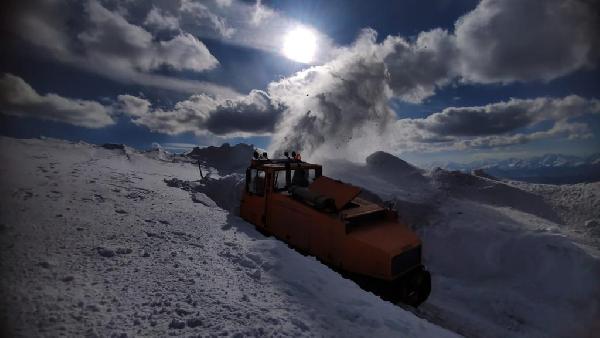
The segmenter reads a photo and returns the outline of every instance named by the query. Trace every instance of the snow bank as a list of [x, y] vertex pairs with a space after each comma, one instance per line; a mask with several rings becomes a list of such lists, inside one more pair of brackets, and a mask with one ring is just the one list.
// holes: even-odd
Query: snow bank
[[[437, 170], [423, 176], [428, 180], [405, 184], [403, 178], [410, 169], [404, 163], [382, 156], [388, 160], [379, 162], [377, 171], [371, 171], [364, 166], [337, 161], [326, 171], [330, 175], [370, 189], [393, 204], [403, 218], [419, 232], [423, 241], [425, 263], [432, 273], [433, 286], [430, 299], [420, 307], [421, 315], [434, 322], [467, 336], [504, 337], [544, 337], [551, 336], [590, 337], [600, 329], [600, 276], [599, 255], [587, 246], [588, 242], [576, 236], [565, 225], [570, 219], [587, 220], [587, 228], [595, 228], [598, 215], [598, 186], [594, 184], [560, 187], [501, 181], [462, 173]], [[399, 178], [390, 177], [397, 171]]]
[[413, 166], [397, 157], [383, 151], [379, 151], [372, 154], [366, 158], [366, 167], [370, 170], [371, 175], [379, 177], [384, 179], [399, 186], [409, 186], [422, 185], [426, 182], [426, 178], [422, 174], [422, 170]]
[[[422, 175], [420, 170], [403, 161], [393, 160], [388, 153], [379, 152], [371, 156], [370, 164], [363, 165], [346, 161], [336, 160], [331, 160], [323, 163], [323, 170], [325, 175], [338, 179], [363, 188], [366, 195], [375, 194], [388, 205], [399, 212], [401, 219], [413, 228], [417, 228], [429, 223], [429, 218], [435, 214], [439, 200], [439, 193], [426, 176]], [[375, 201], [376, 198], [369, 198]]]
[[417, 169], [400, 160], [395, 160], [387, 154], [376, 153], [365, 166], [342, 161], [334, 161], [325, 166], [326, 174], [370, 189], [386, 199], [399, 213], [401, 218], [420, 231], [425, 247], [425, 262], [433, 273], [434, 287], [430, 300], [423, 305], [421, 314], [434, 322], [468, 336], [506, 337], [585, 336], [595, 330], [600, 310], [600, 290], [597, 283], [600, 278], [600, 266], [597, 258], [582, 249], [562, 233], [562, 221], [553, 205], [539, 195], [486, 177], [438, 170], [426, 177]]
[[173, 161], [175, 157], [167, 151], [162, 148], [158, 147], [154, 149], [153, 149], [143, 152], [143, 154], [150, 158], [152, 158], [157, 160], [171, 162]]
[[[398, 211], [401, 219], [420, 231], [424, 244], [424, 259], [433, 275], [433, 289], [431, 297], [421, 308], [419, 314], [443, 326], [469, 336], [503, 337], [588, 336], [597, 329], [600, 315], [600, 268], [598, 257], [583, 249], [565, 232], [560, 210], [570, 206], [540, 193], [537, 186], [521, 187], [485, 177], [441, 170], [437, 170], [425, 175], [418, 169], [386, 153], [376, 153], [363, 165], [338, 160], [325, 163], [325, 174], [368, 189], [367, 194], [375, 193]], [[334, 284], [330, 290], [321, 279], [294, 272], [298, 263], [293, 263], [291, 268], [278, 264], [273, 268], [285, 277], [280, 280], [283, 288], [302, 286], [298, 291], [319, 299], [325, 295], [342, 299], [349, 292], [343, 284]], [[196, 191], [205, 191], [227, 209], [227, 199], [240, 197], [219, 197], [219, 193], [240, 185], [244, 178], [239, 176], [236, 185], [233, 177], [223, 181], [210, 179], [210, 184], [196, 186]], [[368, 328], [378, 321], [361, 310], [344, 305], [336, 310], [344, 317], [352, 318]], [[580, 208], [580, 217], [587, 219], [596, 217], [596, 210]], [[274, 251], [279, 255], [296, 255], [291, 251]], [[592, 199], [584, 206], [594, 206], [598, 199]], [[587, 199], [594, 193], [575, 195]], [[593, 227], [598, 224], [591, 220], [587, 227]], [[579, 200], [570, 198], [572, 204]], [[312, 299], [309, 306], [316, 306]], [[269, 255], [264, 251], [260, 257]]]
[[557, 223], [561, 223], [562, 221], [554, 209], [539, 196], [494, 180], [486, 178], [463, 173], [458, 171], [448, 171], [441, 169], [435, 169], [431, 175], [437, 187], [441, 190], [445, 191], [454, 197], [468, 199], [494, 205], [509, 207], [542, 217]]
[[595, 330], [600, 313], [600, 265], [598, 260], [560, 234], [557, 226], [546, 220], [513, 209], [488, 206], [479, 203], [463, 201], [451, 201], [445, 205], [433, 226], [424, 229], [422, 234], [426, 246], [425, 259], [434, 277], [432, 296], [423, 310], [437, 313], [442, 322], [451, 322], [453, 326], [460, 327], [465, 335], [496, 337], [534, 337], [559, 336], [584, 337]]
[[219, 147], [210, 146], [203, 148], [196, 147], [191, 152], [187, 154], [187, 156], [210, 166], [225, 174], [235, 172], [241, 173], [246, 169], [254, 151], [254, 147], [246, 144], [239, 144], [232, 146], [226, 143]]
[[600, 182], [565, 185], [529, 184], [516, 181], [508, 181], [510, 185], [537, 195], [553, 207], [565, 223], [573, 227], [578, 228], [585, 227], [585, 223], [590, 220], [600, 220]]
[[[202, 199], [204, 195], [209, 198], [221, 208], [231, 212], [235, 215], [239, 215], [239, 206], [241, 199], [245, 182], [245, 175], [233, 173], [225, 176], [213, 178], [207, 177], [203, 179], [194, 181], [185, 181], [173, 178], [163, 180], [168, 186], [180, 188], [191, 193], [192, 199]], [[209, 203], [204, 201], [204, 204]]]
[[[0, 193], [0, 316], [4, 335], [11, 336], [263, 336], [369, 336], [452, 337], [456, 335], [366, 292], [310, 257], [302, 256], [279, 241], [261, 235], [239, 218], [210, 203], [207, 196], [224, 206], [237, 198], [230, 194], [241, 176], [232, 175], [195, 182], [198, 177], [197, 167], [189, 163], [175, 163], [156, 160], [138, 152], [125, 153], [91, 145], [52, 140], [20, 140], [0, 138]], [[188, 191], [165, 184], [165, 180], [174, 186], [189, 187]]]

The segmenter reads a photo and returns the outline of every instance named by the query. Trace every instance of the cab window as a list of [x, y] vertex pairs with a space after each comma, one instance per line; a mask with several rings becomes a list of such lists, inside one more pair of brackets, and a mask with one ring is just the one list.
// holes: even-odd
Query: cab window
[[316, 175], [317, 174], [315, 169], [312, 169], [308, 170], [308, 179], [310, 184], [312, 184], [315, 180], [317, 178]]
[[315, 169], [298, 169], [292, 170], [291, 177], [291, 184], [296, 186], [307, 187], [315, 181], [316, 177], [316, 173]]
[[250, 169], [247, 175], [247, 189], [250, 193], [262, 196], [264, 195], [265, 187], [265, 172], [262, 170]]
[[292, 180], [291, 184], [297, 186], [303, 187], [307, 187], [310, 183], [308, 179], [308, 173], [306, 169], [297, 169], [292, 171]]
[[275, 174], [274, 181], [273, 179], [274, 185], [274, 191], [278, 192], [286, 190], [286, 172], [282, 170], [280, 171], [276, 171]]

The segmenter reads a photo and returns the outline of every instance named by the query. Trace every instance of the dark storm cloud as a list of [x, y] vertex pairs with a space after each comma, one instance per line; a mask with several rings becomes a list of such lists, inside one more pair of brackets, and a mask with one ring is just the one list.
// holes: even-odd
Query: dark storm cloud
[[109, 106], [105, 106], [95, 101], [66, 98], [56, 94], [50, 93], [41, 95], [21, 78], [11, 74], [4, 74], [0, 79], [0, 112], [9, 115], [42, 119], [66, 123], [78, 126], [90, 128], [101, 128], [115, 123], [110, 114], [113, 109]]
[[286, 108], [282, 103], [273, 101], [269, 95], [263, 91], [253, 90], [248, 95], [231, 100], [219, 100], [206, 95], [194, 95], [187, 100], [178, 102], [172, 109], [151, 108], [150, 102], [144, 99], [127, 95], [118, 96], [121, 105], [120, 111], [132, 117], [133, 122], [146, 127], [151, 130], [169, 134], [176, 134], [186, 132], [192, 132], [200, 135], [208, 133], [224, 136], [267, 134], [272, 132], [277, 121]]

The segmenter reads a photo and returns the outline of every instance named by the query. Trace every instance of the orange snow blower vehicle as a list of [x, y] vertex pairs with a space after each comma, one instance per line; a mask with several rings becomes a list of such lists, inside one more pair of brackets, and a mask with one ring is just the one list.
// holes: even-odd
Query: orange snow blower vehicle
[[427, 299], [431, 289], [431, 276], [421, 263], [422, 244], [418, 236], [406, 225], [399, 222], [396, 212], [359, 196], [361, 192], [360, 188], [322, 175], [322, 166], [301, 161], [298, 154], [282, 159], [267, 159], [266, 152], [262, 156], [255, 152], [254, 157], [246, 171], [245, 189], [241, 201], [240, 214], [243, 219], [255, 225], [258, 230], [264, 234], [275, 236], [300, 252], [311, 255], [358, 283], [363, 288], [373, 292], [386, 300], [405, 303], [416, 307]]

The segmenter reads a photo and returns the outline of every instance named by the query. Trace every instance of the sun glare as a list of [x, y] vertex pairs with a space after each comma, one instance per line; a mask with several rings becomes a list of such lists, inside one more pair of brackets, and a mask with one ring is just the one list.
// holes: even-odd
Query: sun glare
[[285, 56], [297, 62], [304, 63], [308, 63], [312, 62], [316, 51], [316, 36], [310, 29], [299, 27], [288, 32], [285, 37], [282, 51]]

